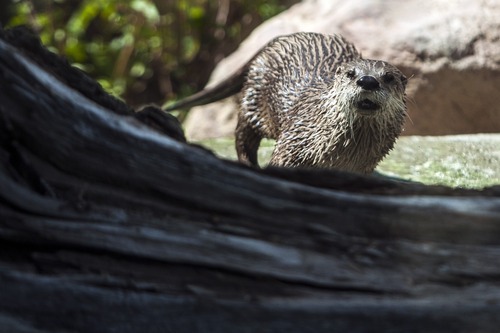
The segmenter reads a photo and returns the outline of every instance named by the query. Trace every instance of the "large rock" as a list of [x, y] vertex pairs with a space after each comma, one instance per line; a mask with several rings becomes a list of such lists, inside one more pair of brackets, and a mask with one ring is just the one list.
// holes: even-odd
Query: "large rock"
[[[221, 62], [212, 75], [211, 83], [218, 82], [242, 65], [262, 46], [275, 36], [301, 31], [310, 31], [326, 33], [340, 33], [353, 42], [366, 58], [386, 60], [398, 66], [410, 79], [408, 90], [410, 119], [406, 125], [405, 134], [434, 135], [488, 132], [500, 132], [500, 19], [500, 1], [440, 0], [433, 1], [409, 0], [405, 1], [365, 0], [354, 1], [332, 0], [305, 0], [258, 27], [236, 52]], [[232, 135], [235, 126], [237, 105], [234, 98], [227, 101], [192, 109], [186, 123], [187, 137], [194, 139]]]

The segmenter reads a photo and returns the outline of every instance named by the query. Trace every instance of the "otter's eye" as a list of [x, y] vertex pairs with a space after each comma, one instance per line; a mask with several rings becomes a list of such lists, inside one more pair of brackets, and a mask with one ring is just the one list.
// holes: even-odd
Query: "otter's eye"
[[346, 75], [348, 78], [353, 79], [356, 75], [356, 73], [354, 69], [350, 69], [352, 70], [347, 71]]
[[385, 83], [390, 83], [394, 81], [395, 77], [390, 73], [385, 73], [382, 78]]

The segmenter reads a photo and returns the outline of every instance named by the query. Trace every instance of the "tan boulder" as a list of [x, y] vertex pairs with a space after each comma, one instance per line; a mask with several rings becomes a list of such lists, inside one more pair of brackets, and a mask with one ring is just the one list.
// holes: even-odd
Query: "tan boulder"
[[[342, 34], [356, 45], [365, 58], [386, 60], [400, 68], [410, 79], [408, 88], [410, 121], [406, 124], [405, 134], [434, 135], [490, 132], [500, 132], [500, 19], [500, 1], [441, 0], [429, 1], [408, 0], [404, 1], [368, 0], [345, 1], [341, 0], [306, 0], [259, 26], [241, 45], [237, 51], [222, 61], [212, 74], [211, 83], [218, 82], [244, 64], [261, 47], [276, 36], [301, 31]], [[185, 124], [188, 138], [195, 139], [232, 135], [235, 126], [237, 106], [234, 98], [225, 101], [195, 108], [191, 111]]]

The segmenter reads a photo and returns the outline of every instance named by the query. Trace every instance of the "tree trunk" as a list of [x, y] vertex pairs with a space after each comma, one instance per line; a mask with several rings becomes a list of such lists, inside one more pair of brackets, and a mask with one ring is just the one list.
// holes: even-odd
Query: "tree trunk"
[[163, 134], [175, 132], [175, 124], [165, 115], [166, 123], [150, 125], [120, 102], [105, 94], [97, 84], [47, 51], [22, 29], [0, 32], [0, 326], [4, 332], [450, 332], [496, 332], [500, 324], [500, 187], [477, 191], [430, 186], [329, 171], [274, 169], [257, 170], [217, 158], [210, 152]]

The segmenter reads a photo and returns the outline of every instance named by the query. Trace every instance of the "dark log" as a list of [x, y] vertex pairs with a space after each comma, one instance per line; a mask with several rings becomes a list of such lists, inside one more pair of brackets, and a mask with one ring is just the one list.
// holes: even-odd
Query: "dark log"
[[[126, 105], [104, 93], [98, 85], [35, 43], [21, 43], [30, 37], [23, 29], [0, 33], [0, 326], [4, 332], [498, 332], [500, 317], [500, 186], [479, 190], [452, 189], [330, 171], [271, 169], [258, 170], [220, 159], [207, 150], [184, 143], [169, 116], [137, 117]], [[163, 133], [172, 133], [177, 140]]]

